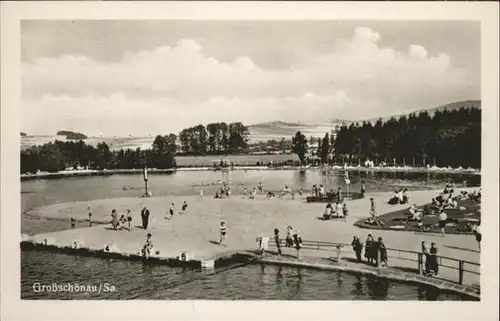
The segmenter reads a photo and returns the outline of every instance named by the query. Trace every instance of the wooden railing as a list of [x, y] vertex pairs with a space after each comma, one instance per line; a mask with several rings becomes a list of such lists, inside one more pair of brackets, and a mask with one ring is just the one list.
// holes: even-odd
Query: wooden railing
[[[464, 274], [480, 275], [480, 263], [443, 256], [437, 256], [439, 268], [444, 268], [457, 271], [457, 279], [449, 279], [447, 280], [461, 284], [464, 284]], [[344, 254], [350, 254], [351, 258], [355, 260], [355, 254], [351, 244], [345, 243], [339, 243], [320, 241], [308, 241], [306, 240], [302, 242], [301, 250], [308, 250], [332, 252], [336, 254], [336, 259], [339, 263]], [[419, 274], [423, 274], [424, 270], [424, 254], [420, 252], [400, 249], [386, 248], [388, 258], [391, 258], [406, 261], [414, 262]], [[270, 248], [276, 246], [273, 238], [271, 236], [269, 243]], [[377, 251], [377, 267], [380, 267], [380, 251]], [[286, 239], [280, 239], [280, 246], [283, 247], [286, 243]], [[442, 273], [440, 277], [444, 278]]]

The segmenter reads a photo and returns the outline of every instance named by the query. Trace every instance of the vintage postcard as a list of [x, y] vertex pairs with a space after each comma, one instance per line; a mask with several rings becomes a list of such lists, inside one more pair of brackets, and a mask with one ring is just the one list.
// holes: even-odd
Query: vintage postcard
[[[302, 310], [287, 319], [321, 310], [348, 319], [394, 318], [414, 312], [435, 319], [493, 320], [498, 300], [498, 198], [498, 29], [498, 4], [457, 4], [227, 3], [49, 3], [2, 3], [2, 310], [6, 319], [56, 317], [68, 309], [59, 300], [73, 300], [84, 317], [122, 320], [153, 315], [206, 316], [231, 308], [226, 301], [235, 301], [238, 307], [225, 318], [242, 319], [241, 311], [294, 310], [293, 302]], [[422, 301], [441, 301], [432, 306]]]

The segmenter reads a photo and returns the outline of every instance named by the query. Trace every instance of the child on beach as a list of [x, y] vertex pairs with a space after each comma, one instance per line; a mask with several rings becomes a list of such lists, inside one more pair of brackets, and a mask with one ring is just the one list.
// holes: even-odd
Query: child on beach
[[88, 207], [89, 226], [92, 227], [92, 209], [90, 205]]
[[220, 240], [219, 245], [222, 246], [224, 241], [226, 240], [227, 236], [227, 229], [226, 222], [224, 221], [222, 221], [220, 225]]
[[153, 247], [152, 238], [151, 240], [152, 236], [151, 233], [148, 233], [147, 236], [147, 238], [144, 245], [143, 246], [142, 253], [143, 255], [146, 259], [149, 258], [151, 251]]
[[131, 227], [131, 224], [132, 220], [131, 211], [130, 209], [127, 209], [127, 216], [128, 228], [130, 231]]
[[258, 185], [258, 190], [259, 192], [263, 192], [263, 187], [261, 182], [259, 182]]
[[73, 217], [70, 218], [71, 224], [71, 228], [75, 228], [76, 222], [75, 218]]
[[344, 216], [344, 219], [347, 220], [348, 213], [348, 209], [346, 203], [344, 203], [342, 207], [342, 212]]
[[344, 218], [343, 209], [342, 205], [340, 201], [337, 201], [336, 205], [336, 209], [337, 217], [342, 218]]
[[200, 199], [203, 199], [204, 191], [202, 188], [200, 191]]
[[443, 208], [442, 210], [441, 208], [439, 215], [439, 225], [441, 232], [442, 236], [445, 236], [445, 230], [447, 219], [447, 215]]
[[185, 200], [182, 206], [182, 213], [185, 213], [186, 209], [187, 211], [188, 205], [186, 201]]

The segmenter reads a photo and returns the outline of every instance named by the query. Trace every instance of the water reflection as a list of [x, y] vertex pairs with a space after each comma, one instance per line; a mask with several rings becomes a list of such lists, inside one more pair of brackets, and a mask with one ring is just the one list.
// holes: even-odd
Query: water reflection
[[362, 276], [358, 275], [355, 276], [356, 279], [354, 283], [354, 289], [350, 292], [352, 296], [357, 297], [361, 297], [365, 296], [364, 290], [363, 287], [363, 280]]
[[386, 300], [388, 297], [388, 292], [390, 284], [389, 284], [388, 280], [380, 278], [369, 276], [366, 283], [368, 292], [368, 296], [373, 300]]

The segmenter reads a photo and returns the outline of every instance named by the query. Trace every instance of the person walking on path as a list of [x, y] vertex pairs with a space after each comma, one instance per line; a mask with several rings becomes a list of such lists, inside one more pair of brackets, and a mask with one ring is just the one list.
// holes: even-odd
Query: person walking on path
[[430, 271], [429, 258], [430, 253], [429, 251], [429, 247], [426, 241], [422, 241], [421, 245], [422, 249], [422, 257], [424, 261], [424, 275], [428, 275]]
[[222, 246], [224, 241], [227, 239], [227, 228], [225, 220], [220, 223], [220, 240], [219, 245]]
[[438, 258], [438, 250], [436, 245], [437, 244], [433, 242], [431, 245], [429, 259], [429, 265], [430, 275], [436, 277], [438, 276], [439, 269]]
[[[382, 237], [379, 237], [378, 240], [376, 247], [378, 249], [376, 250], [380, 252], [380, 266], [388, 267], [388, 261], [387, 250], [384, 243], [383, 242]], [[379, 261], [378, 263], [379, 256], [377, 252], [376, 254], [377, 266], [379, 266]]]
[[297, 251], [297, 259], [300, 259], [300, 255], [299, 253], [302, 246], [302, 237], [301, 239], [300, 235], [298, 231], [293, 235], [293, 240], [294, 246]]
[[447, 219], [447, 215], [443, 208], [442, 210], [441, 208], [439, 215], [439, 225], [441, 232], [441, 233], [444, 238], [445, 234], [445, 230]]
[[367, 259], [368, 263], [372, 264], [373, 262], [373, 256], [372, 254], [373, 250], [372, 250], [374, 242], [373, 238], [371, 234], [368, 234], [367, 238], [365, 242], [365, 258]]
[[150, 213], [148, 208], [146, 207], [144, 207], [141, 212], [142, 224], [143, 228], [146, 230], [148, 227]]
[[281, 256], [282, 254], [281, 245], [280, 240], [279, 229], [275, 228], [274, 231], [274, 240], [277, 248], [278, 256]]
[[360, 237], [354, 236], [351, 244], [355, 253], [356, 253], [356, 258], [358, 262], [361, 262], [362, 260], [361, 253], [362, 255], [362, 250], [363, 246], [359, 238]]

